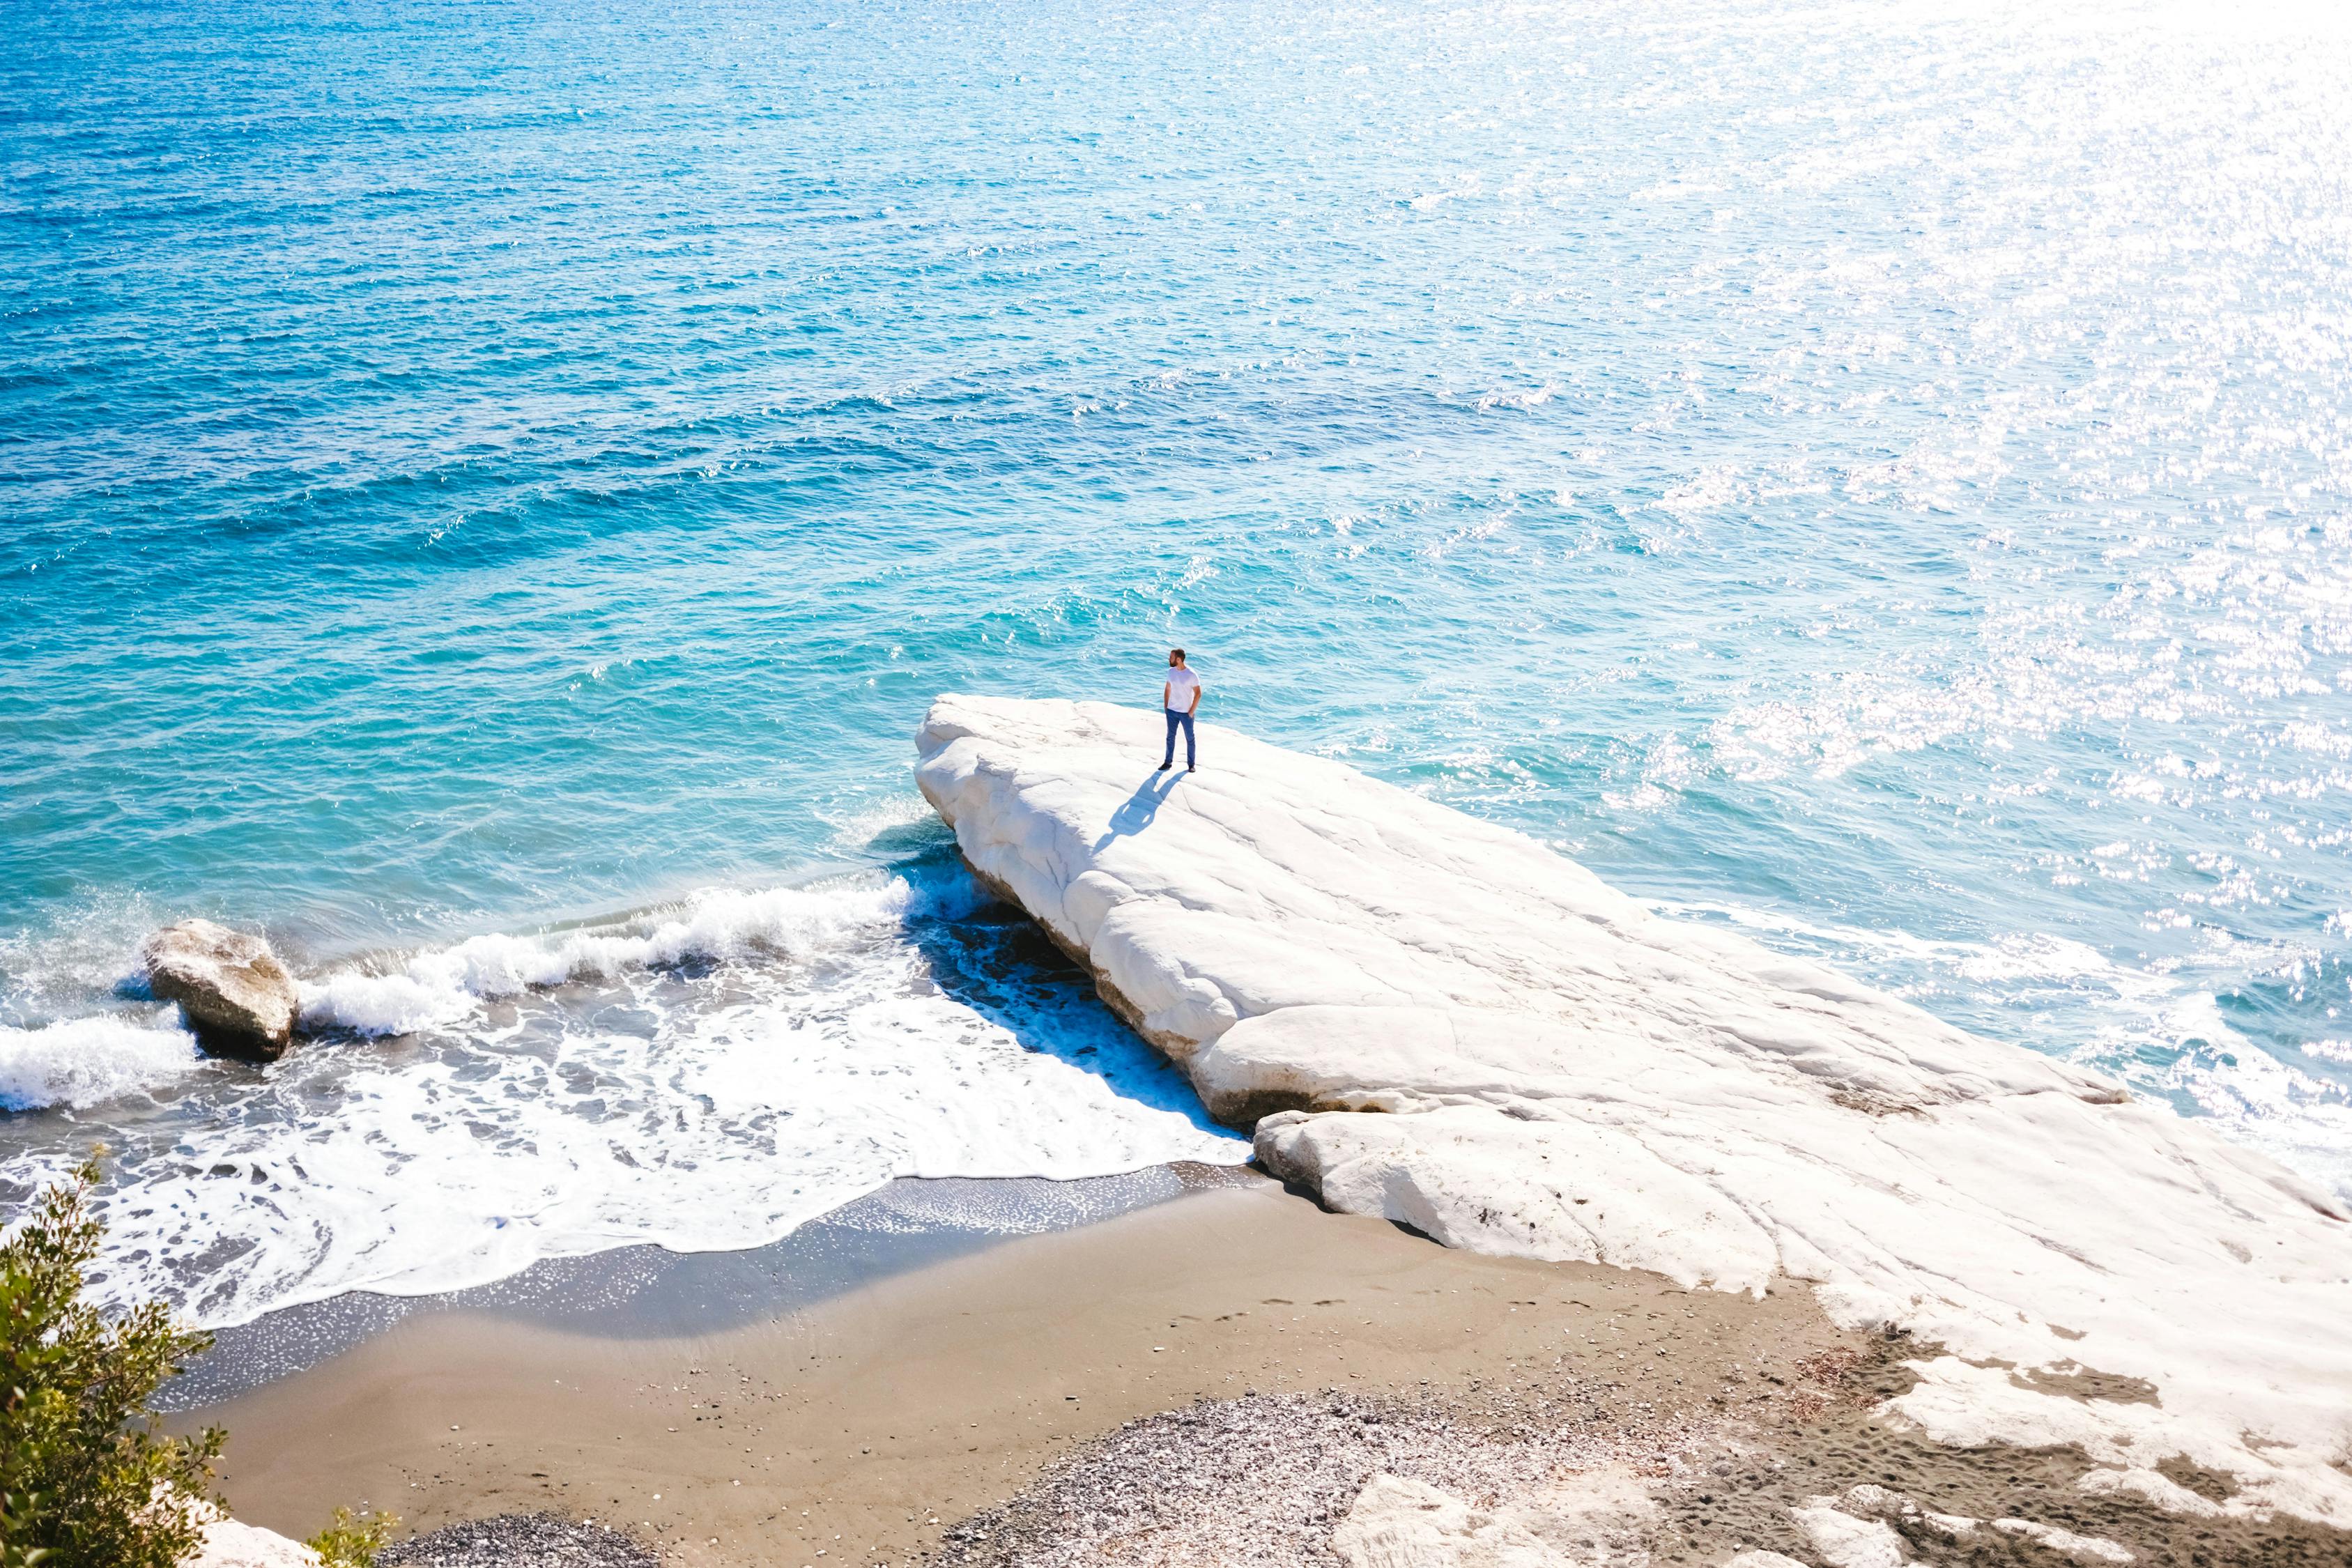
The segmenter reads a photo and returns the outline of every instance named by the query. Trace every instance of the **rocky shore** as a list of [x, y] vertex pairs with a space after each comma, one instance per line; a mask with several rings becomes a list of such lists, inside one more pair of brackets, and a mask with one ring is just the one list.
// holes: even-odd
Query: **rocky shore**
[[148, 938], [142, 953], [150, 989], [157, 1000], [176, 1004], [190, 1030], [206, 1052], [263, 1061], [277, 1060], [292, 1043], [300, 1008], [299, 987], [263, 938], [200, 919], [191, 919], [165, 927]]
[[[2094, 1461], [2076, 1484], [2086, 1496], [2137, 1497], [2191, 1516], [2280, 1512], [2352, 1526], [2352, 1223], [2335, 1195], [2087, 1070], [1958, 1030], [1903, 1002], [1717, 929], [1658, 918], [1547, 847], [1323, 761], [1211, 729], [1199, 775], [1154, 773], [1154, 717], [1109, 705], [948, 697], [934, 704], [918, 736], [918, 780], [975, 870], [1092, 972], [1105, 998], [1188, 1074], [1215, 1115], [1255, 1131], [1259, 1163], [1340, 1211], [1380, 1215], [1467, 1250], [1652, 1269], [1685, 1285], [1755, 1292], [1778, 1277], [1807, 1281], [1841, 1327], [1904, 1332], [1930, 1346], [1882, 1414], [1952, 1446], [2071, 1447]], [[2171, 1479], [2169, 1464], [2231, 1478], [2219, 1503]]]
[[1908, 1562], [2063, 1568], [2068, 1563], [2268, 1568], [2333, 1568], [2352, 1557], [2352, 1537], [2275, 1510], [2233, 1509], [2230, 1477], [2170, 1460], [2163, 1473], [2209, 1506], [2190, 1514], [2080, 1484], [2102, 1467], [2078, 1447], [1951, 1447], [1886, 1414], [1933, 1348], [1830, 1323], [1808, 1288], [1782, 1280], [1759, 1296], [1684, 1288], [1654, 1273], [1452, 1250], [1265, 1182], [1203, 1190], [1086, 1227], [1017, 1240], [770, 1319], [610, 1335], [506, 1313], [418, 1314], [340, 1359], [185, 1418], [230, 1426], [226, 1489], [262, 1523], [295, 1530], [339, 1499], [391, 1506], [420, 1529], [397, 1559], [436, 1568], [638, 1568], [642, 1560], [718, 1568], [1056, 1568], [1062, 1564], [1299, 1564], [1323, 1568], [1867, 1567]]
[[656, 1568], [658, 1560], [652, 1551], [619, 1531], [543, 1513], [508, 1514], [447, 1525], [396, 1543], [379, 1556], [380, 1568]]
[[[1553, 1369], [1511, 1369], [1502, 1382], [1380, 1396], [1346, 1390], [1214, 1402], [1138, 1420], [1067, 1457], [1015, 1498], [951, 1528], [929, 1568], [1071, 1568], [1109, 1563], [1160, 1568], [1250, 1563], [1328, 1564], [1334, 1568], [1886, 1568], [1920, 1563], [2231, 1564], [2231, 1568], [2317, 1568], [2347, 1560], [2344, 1533], [2287, 1516], [2226, 1519], [2217, 1508], [2189, 1521], [2138, 1498], [2086, 1495], [2077, 1483], [2090, 1467], [2075, 1452], [1952, 1449], [1886, 1426], [1874, 1412], [1910, 1384], [1908, 1343], [1885, 1340], [1817, 1352], [1770, 1374], [1783, 1400], [1737, 1398], [1738, 1382], [1677, 1401], [1634, 1400], [1621, 1384]], [[2188, 1476], [2210, 1490], [2219, 1478]]]
[[921, 731], [919, 779], [978, 875], [1033, 916], [1229, 1123], [1251, 1129], [1263, 1171], [1077, 1229], [1010, 1241], [782, 1311], [632, 1320], [625, 1332], [513, 1308], [417, 1312], [318, 1366], [176, 1417], [236, 1432], [225, 1481], [259, 1525], [290, 1529], [353, 1497], [414, 1521], [386, 1567], [638, 1568], [645, 1563], [963, 1568], [1312, 1564], [1324, 1568], [1885, 1568], [1916, 1563], [2334, 1568], [2352, 1559], [2352, 1229], [2335, 1197], [2076, 1067], [1963, 1034], [1896, 1000], [1715, 931], [1659, 920], [1550, 850], [1323, 762], [1209, 730], [1201, 775], [1157, 775], [1148, 716], [1097, 706], [942, 698]]

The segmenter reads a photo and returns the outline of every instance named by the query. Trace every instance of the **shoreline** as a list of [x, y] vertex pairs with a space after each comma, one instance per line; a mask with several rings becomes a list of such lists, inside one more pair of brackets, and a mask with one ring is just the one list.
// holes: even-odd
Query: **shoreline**
[[[1862, 1483], [1895, 1488], [1940, 1513], [2025, 1518], [2131, 1543], [2226, 1544], [2231, 1563], [2322, 1563], [2346, 1542], [2301, 1521], [2173, 1518], [2137, 1500], [2087, 1497], [2073, 1486], [2088, 1463], [2066, 1451], [1943, 1448], [1886, 1425], [1871, 1409], [1908, 1384], [1906, 1342], [1835, 1329], [1807, 1288], [1780, 1280], [1761, 1297], [1685, 1289], [1655, 1274], [1454, 1251], [1381, 1219], [1335, 1214], [1269, 1180], [1210, 1186], [1077, 1227], [1013, 1238], [763, 1316], [631, 1326], [593, 1310], [568, 1323], [471, 1308], [414, 1315], [323, 1363], [173, 1418], [175, 1427], [218, 1422], [231, 1432], [221, 1483], [241, 1520], [299, 1536], [340, 1503], [391, 1510], [419, 1532], [460, 1521], [540, 1510], [621, 1529], [670, 1562], [688, 1564], [1024, 1563], [1097, 1560], [1088, 1496], [1162, 1512], [1119, 1561], [1213, 1562], [1216, 1531], [1292, 1544], [1276, 1558], [1328, 1561], [1332, 1518], [1377, 1470], [1487, 1487], [1485, 1507], [1570, 1465], [1609, 1462], [1658, 1495], [1652, 1561], [1723, 1563], [1739, 1545], [1811, 1553], [1790, 1510]], [[1170, 1484], [1137, 1489], [1129, 1462], [1140, 1445]], [[1304, 1514], [1285, 1500], [1313, 1495], [1328, 1506]]]
[[[1690, 1310], [1753, 1358], [1839, 1341], [1803, 1292], [1749, 1299], [1685, 1291], [1659, 1278], [1448, 1250], [1382, 1221], [1329, 1214], [1268, 1180], [1191, 1193], [1075, 1229], [1016, 1238], [753, 1321], [619, 1335], [471, 1308], [409, 1316], [327, 1362], [171, 1418], [175, 1428], [217, 1422], [231, 1432], [221, 1483], [241, 1520], [299, 1535], [341, 1502], [392, 1510], [415, 1529], [536, 1508], [617, 1526], [681, 1563], [905, 1562], [938, 1547], [943, 1528], [1008, 1498], [1075, 1444], [1196, 1399], [1348, 1387], [1383, 1391], [1475, 1383], [1557, 1354], [1564, 1328], [1535, 1308], [1579, 1293], [1590, 1311]], [[1659, 1354], [1586, 1348], [1640, 1366], [1630, 1385], [1662, 1393], [1675, 1386]]]
[[[1895, 998], [1726, 934], [1660, 921], [1570, 861], [1343, 768], [1234, 738], [1235, 783], [1129, 787], [1124, 710], [944, 697], [926, 718], [919, 777], [981, 885], [1029, 915], [1221, 1122], [1254, 1122], [1256, 1169], [1187, 1179], [1170, 1166], [1018, 1238], [928, 1211], [878, 1240], [840, 1212], [766, 1249], [679, 1258], [641, 1248], [537, 1266], [506, 1284], [402, 1309], [332, 1304], [243, 1332], [183, 1415], [246, 1435], [221, 1474], [245, 1521], [291, 1532], [344, 1502], [402, 1515], [412, 1531], [532, 1513], [624, 1532], [675, 1563], [984, 1568], [1315, 1562], [1364, 1568], [1598, 1568], [1604, 1561], [1743, 1568], [1892, 1568], [1905, 1561], [2311, 1563], [2352, 1560], [2325, 1343], [2304, 1331], [2335, 1294], [2340, 1205], [2259, 1158], [2150, 1117], [2110, 1079], [1955, 1029]], [[2180, 1235], [2151, 1237], [2139, 1217], [2197, 1177]], [[2198, 1311], [2222, 1287], [2256, 1291], [2226, 1325]]]
[[1245, 1168], [1181, 1162], [1103, 1177], [899, 1177], [761, 1247], [682, 1251], [641, 1242], [566, 1258], [541, 1258], [506, 1279], [454, 1291], [404, 1296], [360, 1289], [270, 1310], [249, 1321], [214, 1329], [215, 1347], [160, 1392], [156, 1407], [172, 1414], [217, 1405], [326, 1364], [405, 1322], [453, 1314], [514, 1320], [604, 1338], [656, 1338], [721, 1331], [816, 1304], [903, 1273], [985, 1250], [1018, 1237], [1078, 1227], [1214, 1187], [1262, 1178]]
[[[1149, 717], [1108, 703], [941, 694], [917, 733], [918, 781], [980, 876], [1053, 932], [1134, 1028], [1180, 1067], [1213, 1117], [1253, 1122], [1255, 1163], [1335, 1210], [1397, 1221], [1464, 1251], [1617, 1265], [1732, 1290], [1805, 1279], [1836, 1323], [1936, 1347], [1888, 1411], [1955, 1447], [2084, 1448], [2098, 1463], [2079, 1487], [2205, 1514], [2220, 1506], [2163, 1467], [2227, 1473], [2227, 1513], [2285, 1512], [2333, 1530], [2352, 1529], [2351, 1361], [2341, 1340], [2352, 1210], [2336, 1194], [2076, 1063], [1966, 1031], [1887, 992], [1727, 931], [1662, 917], [1549, 847], [1335, 763], [1220, 730], [1214, 773], [1135, 782]], [[2078, 1399], [2085, 1376], [2110, 1392]]]

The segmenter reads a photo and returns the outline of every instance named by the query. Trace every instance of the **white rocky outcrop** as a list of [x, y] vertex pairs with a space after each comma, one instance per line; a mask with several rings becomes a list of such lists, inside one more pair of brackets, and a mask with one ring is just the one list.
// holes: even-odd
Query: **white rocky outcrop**
[[1898, 1533], [1885, 1521], [1853, 1517], [1821, 1500], [1812, 1505], [1792, 1510], [1793, 1517], [1826, 1568], [1901, 1568], [1909, 1560]]
[[320, 1568], [320, 1555], [310, 1547], [272, 1531], [217, 1515], [205, 1525], [204, 1536], [195, 1552], [183, 1561], [180, 1568]]
[[1091, 969], [1109, 1003], [1186, 1071], [1214, 1115], [1255, 1128], [1258, 1157], [1340, 1209], [1402, 1220], [1450, 1246], [1654, 1269], [1689, 1283], [1759, 1292], [1780, 1277], [1809, 1281], [1842, 1324], [1900, 1326], [1944, 1347], [1892, 1411], [1948, 1442], [2081, 1443], [2115, 1477], [2147, 1477], [2170, 1453], [2237, 1478], [2231, 1510], [2272, 1507], [2351, 1526], [2352, 1373], [2352, 1222], [2333, 1194], [2089, 1071], [1966, 1033], [1843, 976], [1719, 930], [1659, 918], [1549, 847], [1324, 761], [1206, 728], [1200, 774], [1158, 773], [1158, 716], [1099, 704], [941, 697], [920, 729], [918, 780], [978, 873]]
[[152, 992], [160, 1000], [177, 1004], [189, 1026], [205, 1050], [268, 1061], [276, 1059], [290, 1044], [300, 1002], [298, 985], [262, 938], [194, 918], [164, 928], [149, 938], [142, 952]]
[[1613, 1468], [1563, 1478], [1557, 1485], [1490, 1507], [1478, 1506], [1421, 1480], [1382, 1473], [1368, 1481], [1331, 1538], [1331, 1552], [1349, 1568], [1640, 1568], [1651, 1560], [1646, 1539], [1658, 1510], [1638, 1478]]
[[2057, 1527], [2017, 1518], [2005, 1518], [1991, 1521], [1992, 1530], [2031, 1540], [2047, 1550], [2094, 1568], [2132, 1563], [2136, 1554], [2119, 1543], [2101, 1537], [2084, 1535]]
[[1570, 1568], [1557, 1552], [1515, 1521], [1484, 1510], [1424, 1482], [1391, 1476], [1374, 1477], [1334, 1531], [1330, 1550], [1349, 1568]]

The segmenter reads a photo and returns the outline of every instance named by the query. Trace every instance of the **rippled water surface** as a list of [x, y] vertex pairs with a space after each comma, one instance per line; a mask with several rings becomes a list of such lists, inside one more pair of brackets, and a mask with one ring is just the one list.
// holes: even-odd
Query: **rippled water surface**
[[[978, 904], [909, 787], [910, 728], [941, 689], [1155, 700], [1157, 650], [1183, 641], [1210, 682], [1209, 714], [1546, 836], [1634, 893], [1868, 974], [1969, 1027], [2090, 1061], [2352, 1193], [2352, 34], [2329, 6], [2237, 5], [0, 5], [0, 1101], [5, 1198], [103, 1137], [113, 1148], [118, 1277], [161, 1284], [215, 1321], [357, 1285], [441, 1289], [623, 1241], [748, 1246], [898, 1174], [1096, 1173], [1237, 1152], [1050, 953]], [[330, 1037], [268, 1072], [205, 1062], [126, 979], [142, 932], [190, 912], [267, 925]]]

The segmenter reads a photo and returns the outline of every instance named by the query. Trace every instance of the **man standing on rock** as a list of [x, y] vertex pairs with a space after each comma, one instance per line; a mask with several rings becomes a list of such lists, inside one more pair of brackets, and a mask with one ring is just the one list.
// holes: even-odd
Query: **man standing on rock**
[[1169, 673], [1163, 687], [1163, 706], [1166, 719], [1167, 750], [1159, 771], [1168, 771], [1172, 765], [1175, 740], [1180, 725], [1185, 739], [1188, 772], [1197, 771], [1194, 718], [1203, 689], [1200, 678], [1187, 667], [1185, 649], [1179, 647], [1171, 650], [1168, 657]]

